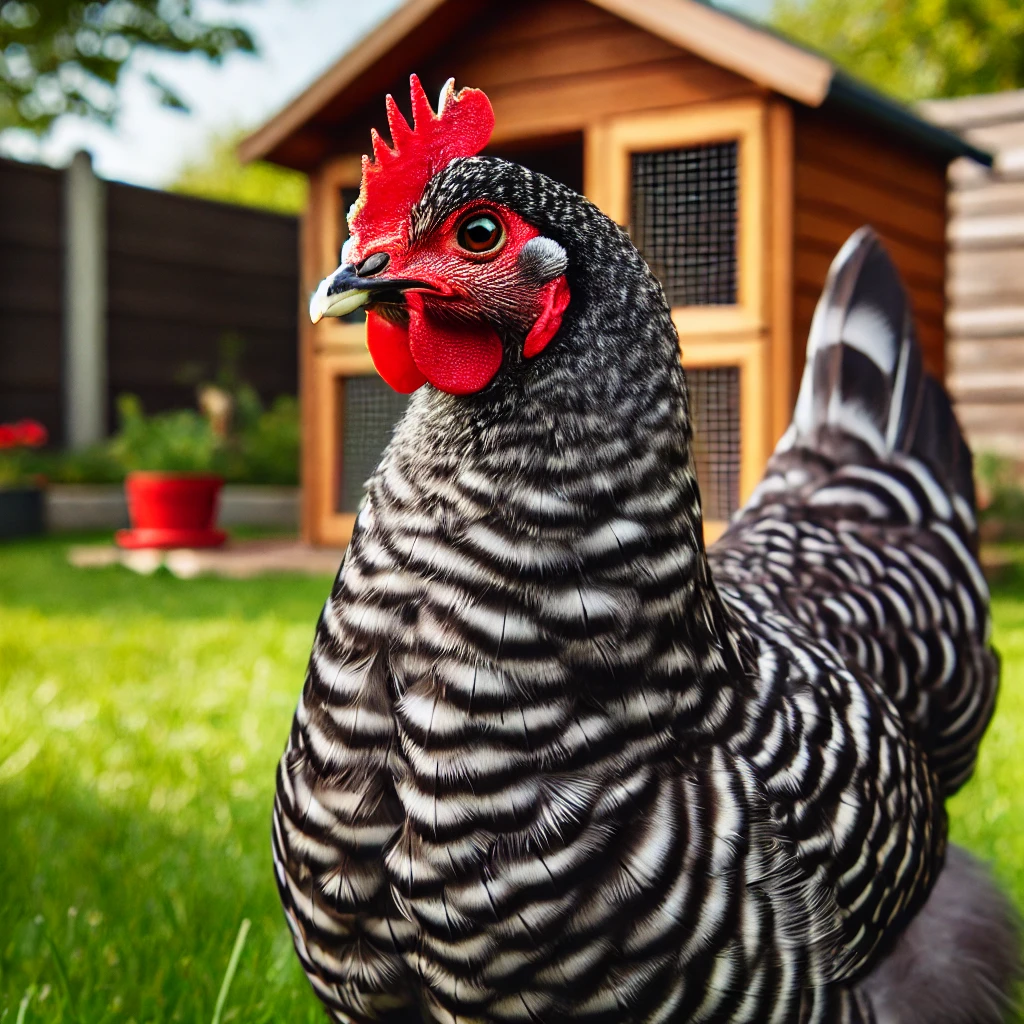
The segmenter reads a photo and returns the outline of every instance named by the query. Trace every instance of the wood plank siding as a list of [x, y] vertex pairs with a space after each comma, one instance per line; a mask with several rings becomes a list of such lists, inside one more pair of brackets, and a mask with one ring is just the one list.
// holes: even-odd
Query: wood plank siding
[[864, 224], [870, 224], [879, 232], [908, 286], [927, 369], [941, 379], [945, 372], [945, 281], [946, 171], [944, 162], [908, 147], [897, 135], [868, 129], [828, 111], [799, 108], [795, 109], [794, 220], [794, 366], [802, 366], [811, 319], [833, 257], [851, 233]]
[[997, 156], [992, 171], [959, 160], [951, 169], [950, 219], [949, 224], [950, 263], [948, 280], [949, 382], [961, 422], [975, 451], [990, 451], [1020, 459], [1024, 453], [1024, 91], [925, 103], [925, 113], [943, 126], [962, 132], [971, 142], [989, 149]]
[[366, 150], [371, 126], [383, 127], [380, 92], [391, 90], [402, 109], [408, 113], [408, 70], [416, 70], [432, 98], [450, 76], [459, 84], [485, 89], [495, 110], [496, 122], [493, 144], [498, 147], [514, 141], [582, 132], [588, 124], [605, 117], [645, 110], [673, 108], [709, 100], [756, 94], [761, 91], [746, 79], [692, 55], [583, 0], [528, 0], [480, 17], [416, 64], [405, 66], [361, 107], [337, 112], [327, 105], [314, 121], [332, 141], [322, 157]]
[[41, 421], [57, 443], [63, 435], [62, 394], [62, 330], [63, 244], [62, 239], [63, 175], [56, 170], [0, 160], [0, 423], [29, 417]]

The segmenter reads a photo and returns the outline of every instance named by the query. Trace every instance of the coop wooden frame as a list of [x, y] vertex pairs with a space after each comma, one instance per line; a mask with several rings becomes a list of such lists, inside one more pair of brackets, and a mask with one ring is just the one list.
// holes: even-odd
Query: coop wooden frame
[[[765, 382], [767, 378], [768, 344], [765, 338], [736, 338], [729, 340], [680, 340], [681, 357], [684, 367], [707, 369], [733, 367], [738, 368], [740, 387], [740, 445], [739, 496], [741, 505], [747, 500], [761, 478], [770, 450], [767, 427], [768, 409]], [[728, 525], [725, 520], [704, 520], [705, 541], [710, 544], [717, 539]]]
[[730, 141], [738, 142], [737, 299], [736, 305], [707, 307], [678, 307], [672, 311], [681, 336], [751, 332], [766, 327], [763, 246], [767, 235], [766, 200], [768, 181], [766, 134], [767, 104], [761, 100], [744, 99], [703, 105], [697, 108], [619, 117], [594, 125], [586, 134], [585, 185], [588, 196], [617, 223], [627, 224], [630, 217], [631, 155], [637, 153]]

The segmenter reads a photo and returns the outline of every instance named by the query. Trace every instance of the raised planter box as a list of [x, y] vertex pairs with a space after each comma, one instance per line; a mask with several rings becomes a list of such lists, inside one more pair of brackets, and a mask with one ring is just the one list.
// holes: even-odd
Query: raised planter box
[[0, 488], [0, 540], [42, 533], [44, 526], [44, 505], [42, 492], [38, 488], [30, 487], [16, 487], [12, 488]]
[[[50, 532], [60, 532], [117, 529], [126, 527], [130, 524], [122, 485], [81, 485], [55, 484], [48, 487], [45, 496], [46, 525]], [[221, 493], [218, 523], [221, 527], [246, 526], [273, 529], [297, 530], [299, 523], [299, 487], [289, 487], [227, 484]]]

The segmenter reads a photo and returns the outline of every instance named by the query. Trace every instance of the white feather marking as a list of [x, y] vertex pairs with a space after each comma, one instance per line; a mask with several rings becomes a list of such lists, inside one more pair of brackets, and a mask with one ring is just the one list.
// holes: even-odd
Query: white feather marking
[[851, 465], [845, 467], [843, 475], [847, 478], [858, 479], [873, 483], [888, 492], [900, 506], [903, 510], [911, 524], [919, 524], [921, 520], [921, 508], [911, 491], [891, 474], [865, 466]]
[[810, 506], [851, 506], [863, 508], [871, 518], [886, 519], [890, 513], [888, 507], [879, 498], [853, 486], [831, 485], [822, 488], [812, 494], [807, 501]]
[[883, 436], [869, 411], [863, 408], [858, 401], [850, 397], [845, 397], [836, 389], [830, 395], [827, 416], [828, 423], [843, 430], [851, 435], [860, 439], [872, 449], [879, 457], [885, 453], [885, 445]]
[[385, 741], [393, 734], [394, 726], [391, 716], [377, 711], [363, 704], [347, 705], [332, 703], [324, 706], [325, 711], [340, 731], [350, 738], [358, 737], [363, 738], [370, 737], [379, 741]]
[[953, 530], [944, 523], [938, 523], [933, 526], [934, 531], [944, 539], [957, 558], [965, 569], [976, 592], [983, 602], [987, 603], [989, 596], [988, 585], [976, 561]]
[[861, 303], [850, 310], [843, 325], [842, 332], [842, 343], [858, 351], [874, 362], [886, 377], [890, 377], [896, 365], [898, 345], [889, 320], [882, 311], [865, 303]]

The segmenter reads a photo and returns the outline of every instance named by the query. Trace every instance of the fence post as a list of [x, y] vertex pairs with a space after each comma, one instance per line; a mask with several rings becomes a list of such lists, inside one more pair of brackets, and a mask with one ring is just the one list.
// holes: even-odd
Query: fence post
[[106, 336], [106, 225], [104, 184], [93, 172], [91, 157], [87, 152], [77, 152], [65, 172], [64, 205], [64, 391], [66, 439], [70, 448], [81, 448], [102, 439], [106, 433], [107, 383]]

